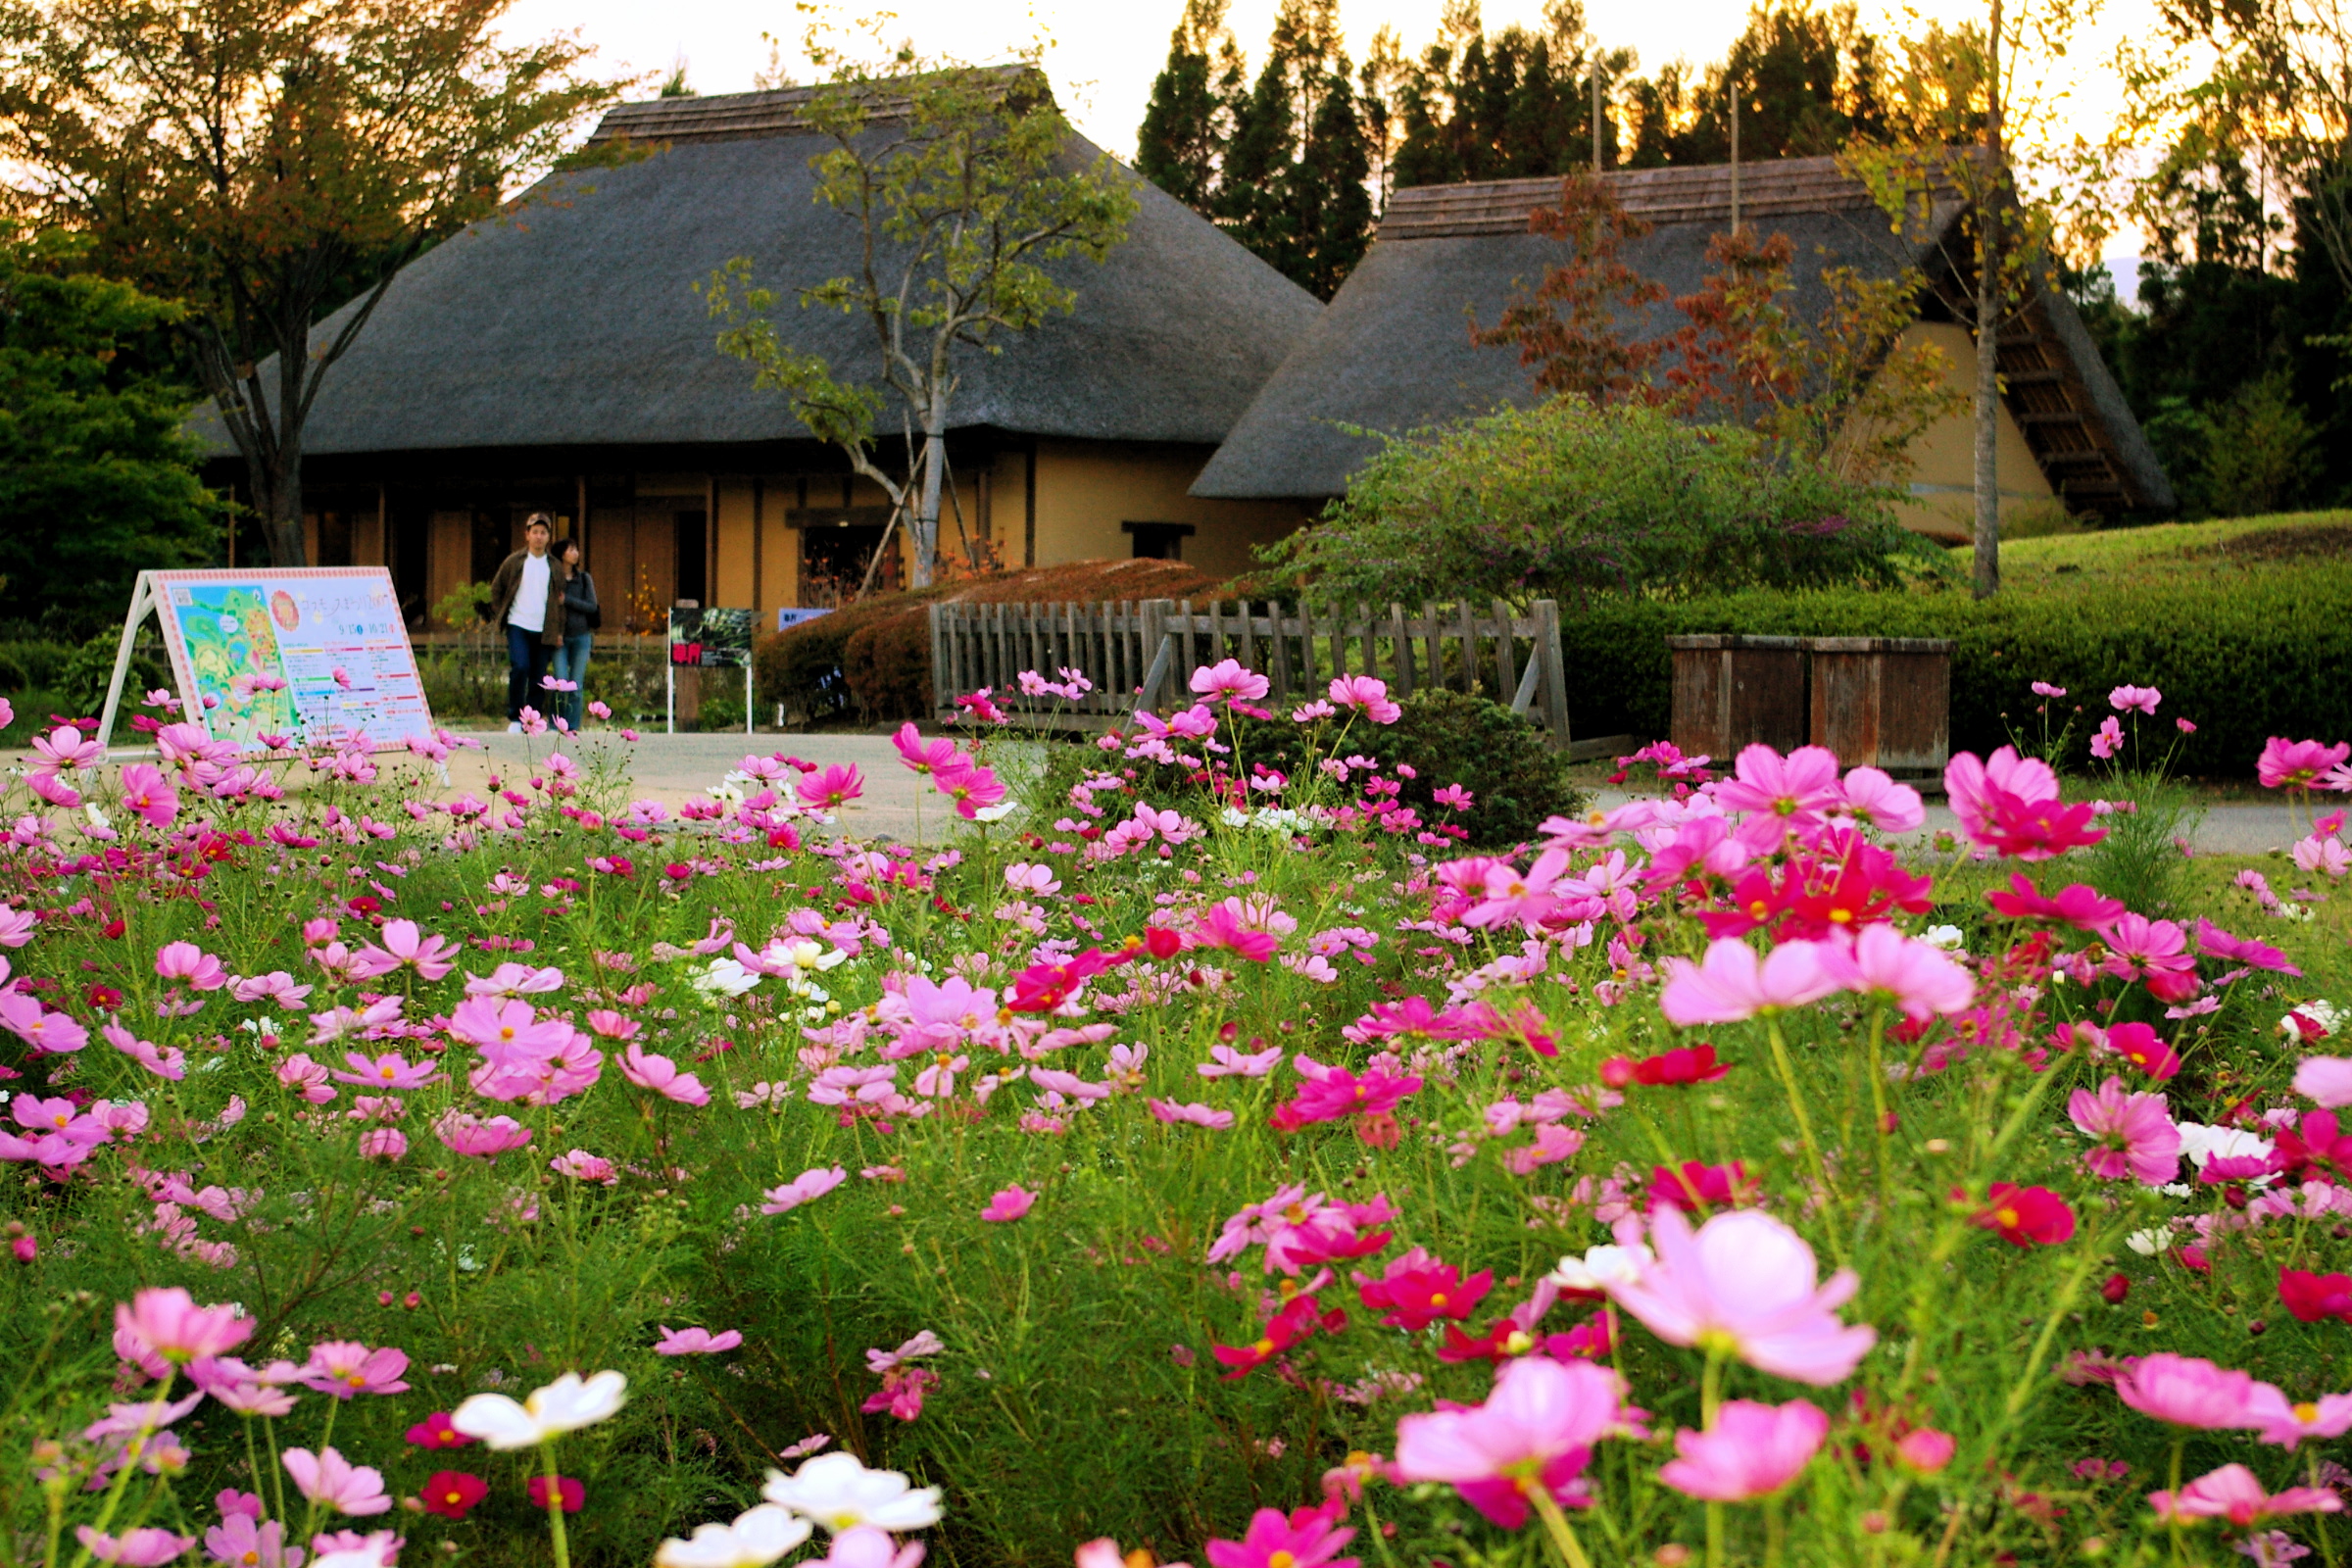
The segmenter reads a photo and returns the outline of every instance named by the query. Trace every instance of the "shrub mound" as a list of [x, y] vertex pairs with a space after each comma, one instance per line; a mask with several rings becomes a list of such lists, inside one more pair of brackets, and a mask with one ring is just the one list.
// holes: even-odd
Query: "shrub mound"
[[865, 722], [927, 718], [931, 710], [927, 607], [932, 603], [1097, 603], [1161, 598], [1206, 598], [1220, 588], [1222, 580], [1180, 563], [1139, 559], [1120, 561], [1086, 561], [1001, 573], [868, 597], [804, 625], [759, 638], [755, 650], [758, 689], [763, 706], [780, 702], [802, 709], [812, 724], [854, 716]]
[[1950, 743], [1955, 751], [1986, 751], [2007, 741], [2011, 723], [2022, 729], [2035, 705], [2028, 684], [2036, 679], [2066, 687], [2091, 723], [2077, 726], [2078, 762], [2114, 685], [2153, 682], [2165, 693], [2164, 715], [2190, 717], [2200, 728], [2184, 742], [2181, 766], [2198, 774], [2242, 773], [2270, 735], [2340, 734], [2352, 729], [2352, 690], [2340, 677], [2352, 663], [2352, 562], [2306, 558], [2285, 568], [2249, 571], [2212, 564], [2134, 584], [2128, 593], [2103, 583], [2068, 584], [1980, 602], [1955, 592], [1872, 593], [1856, 590], [1719, 595], [1684, 601], [1596, 601], [1564, 617], [1563, 654], [1576, 693], [1572, 733], [1665, 736], [1671, 717], [1671, 658], [1664, 639], [1678, 633], [1918, 636], [1955, 639]]

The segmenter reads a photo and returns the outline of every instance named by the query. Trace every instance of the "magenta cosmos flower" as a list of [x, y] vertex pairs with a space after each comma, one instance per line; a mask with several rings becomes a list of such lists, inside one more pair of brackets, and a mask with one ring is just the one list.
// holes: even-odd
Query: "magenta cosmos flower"
[[1656, 1257], [1634, 1278], [1607, 1283], [1610, 1298], [1669, 1344], [1728, 1350], [1760, 1370], [1817, 1386], [1831, 1386], [1848, 1377], [1876, 1340], [1874, 1328], [1840, 1324], [1836, 1309], [1853, 1296], [1860, 1282], [1852, 1270], [1841, 1270], [1817, 1289], [1815, 1253], [1793, 1230], [1768, 1214], [1744, 1209], [1715, 1215], [1693, 1235], [1688, 1220], [1676, 1207], [1662, 1207], [1651, 1221], [1650, 1240]]
[[1716, 1502], [1740, 1501], [1780, 1491], [1801, 1472], [1821, 1446], [1829, 1426], [1828, 1416], [1808, 1400], [1797, 1399], [1777, 1407], [1749, 1400], [1728, 1400], [1718, 1408], [1714, 1425], [1705, 1431], [1678, 1430], [1675, 1439], [1678, 1458], [1661, 1467], [1659, 1481], [1689, 1495]]
[[1331, 681], [1327, 689], [1330, 701], [1340, 707], [1360, 710], [1375, 723], [1384, 725], [1395, 724], [1401, 716], [1401, 707], [1390, 699], [1386, 682], [1371, 675], [1342, 675]]
[[1666, 957], [1659, 1005], [1667, 1020], [1679, 1027], [1740, 1021], [1756, 1015], [1808, 1004], [1839, 989], [1838, 975], [1828, 965], [1822, 944], [1802, 940], [1784, 943], [1762, 959], [1741, 940], [1724, 937], [1711, 943], [1700, 964], [1680, 957]]
[[2078, 1088], [2071, 1097], [2068, 1113], [2076, 1128], [2099, 1144], [2084, 1155], [2084, 1165], [2102, 1179], [2117, 1180], [2129, 1175], [2147, 1186], [2162, 1186], [2177, 1179], [2181, 1136], [2168, 1114], [2168, 1102], [2162, 1093], [2129, 1093], [2120, 1078], [2110, 1075], [2096, 1092]]
[[739, 1347], [744, 1339], [740, 1331], [729, 1330], [715, 1335], [704, 1328], [694, 1327], [673, 1331], [665, 1325], [661, 1325], [662, 1338], [654, 1348], [655, 1353], [667, 1356], [719, 1353]]
[[1008, 1223], [1024, 1217], [1033, 1207], [1037, 1196], [1014, 1184], [997, 1192], [979, 1216], [984, 1222]]
[[2134, 710], [2152, 716], [2162, 701], [2162, 692], [2157, 688], [2121, 685], [2111, 690], [2109, 696], [2110, 706], [2119, 712]]
[[864, 782], [860, 770], [854, 764], [834, 764], [818, 772], [804, 776], [797, 786], [797, 794], [802, 804], [809, 808], [835, 809], [862, 796]]
[[1781, 818], [1788, 826], [1800, 828], [1817, 824], [1823, 813], [1842, 804], [1837, 755], [1823, 747], [1800, 747], [1785, 758], [1769, 745], [1755, 744], [1742, 749], [1735, 761], [1735, 777], [1715, 785], [1715, 799], [1726, 809]]
[[2323, 775], [2352, 758], [2352, 743], [2339, 743], [2329, 748], [2315, 740], [2293, 741], [2270, 736], [2257, 761], [2258, 781], [2267, 788], [2310, 788], [2318, 784]]
[[1564, 1363], [1530, 1355], [1505, 1365], [1484, 1405], [1404, 1416], [1398, 1423], [1393, 1477], [1399, 1482], [1448, 1483], [1489, 1520], [1506, 1529], [1520, 1529], [1528, 1519], [1530, 1498], [1540, 1489], [1562, 1503], [1580, 1504], [1586, 1500], [1578, 1484], [1595, 1443], [1617, 1424], [1621, 1410], [1616, 1375], [1586, 1361]]
[[2250, 1425], [2255, 1380], [2245, 1372], [2220, 1368], [2210, 1360], [2158, 1351], [2142, 1358], [2115, 1382], [2116, 1392], [2127, 1405], [2158, 1420], [2184, 1427], [2209, 1430], [2236, 1429]]
[[678, 1103], [697, 1107], [709, 1104], [710, 1097], [708, 1090], [693, 1073], [680, 1071], [669, 1057], [645, 1052], [632, 1042], [616, 1060], [623, 1077], [633, 1085], [659, 1094]]
[[488, 1159], [506, 1152], [526, 1146], [532, 1140], [530, 1131], [513, 1118], [503, 1115], [484, 1119], [467, 1112], [452, 1109], [434, 1122], [434, 1133], [452, 1152], [462, 1156]]
[[1343, 1499], [1315, 1508], [1298, 1508], [1288, 1517], [1272, 1507], [1256, 1510], [1241, 1543], [1211, 1539], [1205, 1545], [1210, 1568], [1357, 1568], [1358, 1558], [1336, 1556], [1355, 1533], [1352, 1528], [1334, 1526], [1346, 1504]]
[[1237, 699], [1254, 703], [1264, 698], [1271, 688], [1267, 677], [1249, 669], [1232, 659], [1226, 659], [1215, 665], [1196, 668], [1190, 679], [1190, 690], [1205, 698]]

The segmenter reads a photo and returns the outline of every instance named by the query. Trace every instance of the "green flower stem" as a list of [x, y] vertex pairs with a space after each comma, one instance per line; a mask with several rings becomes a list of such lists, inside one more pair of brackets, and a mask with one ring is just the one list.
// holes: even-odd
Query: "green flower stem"
[[562, 1498], [554, 1446], [550, 1442], [541, 1446], [547, 1489], [547, 1504], [549, 1515], [553, 1555], [555, 1568], [570, 1568]]
[[[1810, 1120], [1777, 1018], [1768, 1016], [1766, 1021], [1768, 1037], [1777, 1069], [1782, 1080], [1802, 1144], [1808, 1154], [1821, 1189], [1825, 1205], [1834, 1210], [1838, 1203], [1824, 1157], [1816, 1141]], [[1847, 1262], [1840, 1226], [1833, 1224], [1826, 1229], [1835, 1259], [1841, 1268]]]
[[2170, 1504], [2167, 1521], [2173, 1562], [2179, 1565], [2182, 1560], [2182, 1546], [2179, 1505], [2182, 1484], [2182, 1469], [2185, 1436], [2176, 1436], [2171, 1448], [2169, 1469]]
[[[146, 1446], [146, 1434], [131, 1437], [124, 1446], [122, 1460], [92, 1528], [101, 1535], [106, 1532], [118, 1511], [131, 1477], [137, 1472], [141, 1455]], [[149, 1406], [149, 1414], [151, 1418], [165, 1406], [177, 1370], [173, 1365], [158, 1383], [156, 1394]], [[85, 1545], [78, 1549], [74, 1559], [74, 1568], [80, 1568], [92, 1560], [91, 1550]], [[49, 1560], [53, 1565], [57, 1559], [54, 1549]]]
[[1591, 1564], [1567, 1518], [1547, 1489], [1539, 1481], [1528, 1489], [1528, 1495], [1537, 1513], [1543, 1521], [1549, 1541], [1569, 1568], [1591, 1568]]
[[1876, 1135], [1878, 1177], [1883, 1224], [1892, 1211], [1890, 1140], [1882, 1051], [1886, 1009], [1883, 1004], [1873, 1008], [1868, 1038], [1868, 1069], [1874, 1113], [1874, 1131]]

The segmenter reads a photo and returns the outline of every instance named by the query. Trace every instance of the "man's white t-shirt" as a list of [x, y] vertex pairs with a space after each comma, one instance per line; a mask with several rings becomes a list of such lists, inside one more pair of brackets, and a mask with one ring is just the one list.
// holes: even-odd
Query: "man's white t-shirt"
[[550, 571], [549, 558], [544, 555], [525, 555], [520, 580], [507, 619], [509, 624], [538, 634], [545, 630]]

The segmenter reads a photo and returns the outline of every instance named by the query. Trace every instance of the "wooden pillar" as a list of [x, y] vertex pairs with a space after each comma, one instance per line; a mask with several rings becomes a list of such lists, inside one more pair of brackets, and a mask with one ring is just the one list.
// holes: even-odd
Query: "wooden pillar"
[[756, 632], [760, 612], [763, 606], [763, 516], [764, 477], [754, 475], [753, 482], [752, 553], [752, 603]]

